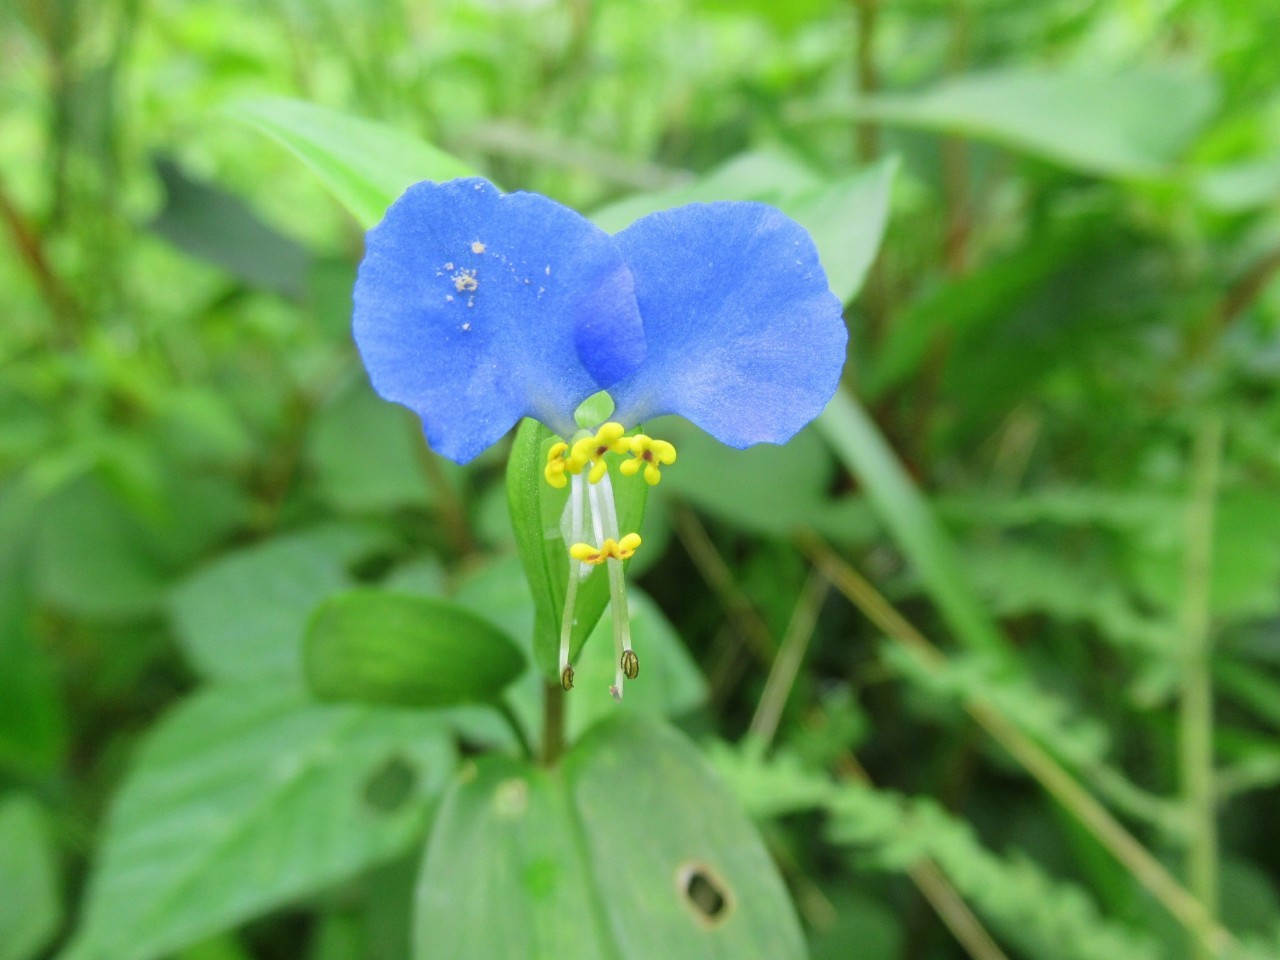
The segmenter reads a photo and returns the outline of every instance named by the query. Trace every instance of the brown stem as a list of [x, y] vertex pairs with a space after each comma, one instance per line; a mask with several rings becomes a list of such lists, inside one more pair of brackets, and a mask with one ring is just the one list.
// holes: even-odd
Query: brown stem
[[75, 342], [78, 325], [79, 309], [71, 293], [54, 271], [46, 255], [41, 236], [26, 220], [9, 194], [2, 180], [0, 180], [0, 216], [19, 254], [29, 269], [50, 309], [58, 342], [68, 346]]

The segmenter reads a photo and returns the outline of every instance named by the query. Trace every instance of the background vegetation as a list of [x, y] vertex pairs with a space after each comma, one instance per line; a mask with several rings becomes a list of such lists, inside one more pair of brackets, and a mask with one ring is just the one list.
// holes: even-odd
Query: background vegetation
[[[635, 626], [646, 669], [623, 709], [677, 721], [748, 808], [781, 870], [815, 959], [1280, 957], [1280, 283], [1280, 7], [1258, 0], [791, 0], [149, 0], [16, 0], [0, 9], [0, 371], [0, 960], [452, 957], [445, 935], [413, 919], [412, 890], [442, 791], [472, 753], [519, 753], [513, 728], [537, 739], [539, 681], [529, 673], [506, 696], [508, 719], [477, 706], [425, 712], [314, 703], [302, 682], [301, 651], [315, 609], [357, 585], [444, 598], [482, 614], [527, 649], [533, 605], [515, 557], [500, 449], [461, 469], [427, 453], [413, 418], [371, 395], [349, 339], [349, 295], [363, 230], [391, 187], [450, 168], [429, 142], [505, 186], [549, 193], [616, 230], [639, 212], [696, 198], [759, 198], [781, 205], [813, 230], [837, 291], [850, 302], [850, 390], [788, 447], [733, 453], [685, 430], [679, 463], [648, 503]], [[557, 900], [537, 871], [519, 876], [467, 923], [510, 933], [506, 957], [527, 930], [561, 930], [560, 957], [594, 956], [582, 904]], [[685, 746], [639, 736], [618, 783], [648, 784]], [[570, 737], [614, 709], [584, 660], [569, 711]], [[695, 755], [668, 784], [678, 806], [718, 795]], [[464, 876], [488, 854], [466, 846], [438, 854]], [[629, 849], [668, 842], [648, 823]]]

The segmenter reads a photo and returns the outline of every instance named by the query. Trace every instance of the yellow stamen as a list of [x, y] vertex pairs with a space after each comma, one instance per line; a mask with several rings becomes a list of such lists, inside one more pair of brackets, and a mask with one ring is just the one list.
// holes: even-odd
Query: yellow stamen
[[607, 473], [607, 465], [604, 459], [606, 453], [624, 453], [630, 449], [630, 440], [624, 437], [625, 428], [621, 423], [609, 422], [600, 426], [594, 436], [583, 437], [574, 443], [568, 458], [572, 472], [579, 472], [590, 462], [591, 469], [588, 475], [589, 482], [596, 485]]
[[635, 459], [621, 463], [619, 469], [625, 476], [633, 476], [643, 468], [645, 481], [650, 485], [657, 485], [661, 478], [660, 465], [670, 465], [676, 463], [677, 455], [674, 445], [666, 441], [652, 438], [642, 433], [629, 438], [629, 449]]
[[597, 565], [611, 558], [622, 560], [629, 559], [643, 542], [637, 533], [628, 533], [619, 541], [607, 537], [599, 548], [587, 543], [578, 543], [571, 546], [568, 551], [574, 559], [589, 565]]

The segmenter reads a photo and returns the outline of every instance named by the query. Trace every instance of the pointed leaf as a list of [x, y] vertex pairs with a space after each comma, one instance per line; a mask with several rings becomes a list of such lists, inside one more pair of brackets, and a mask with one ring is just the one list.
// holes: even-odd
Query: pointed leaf
[[693, 747], [673, 731], [657, 724], [619, 717], [595, 727], [568, 756], [560, 769], [548, 771], [513, 761], [490, 757], [455, 785], [442, 804], [427, 851], [418, 893], [414, 943], [416, 960], [493, 960], [537, 960], [565, 955], [580, 960], [705, 960], [796, 960], [805, 956], [804, 941], [787, 893], [751, 822]]
[[144, 742], [108, 817], [102, 849], [89, 888], [83, 923], [70, 956], [141, 960], [162, 956], [297, 898], [311, 894], [405, 852], [422, 833], [429, 803], [454, 765], [452, 748], [441, 721], [423, 714], [350, 706], [316, 705], [274, 680], [214, 688], [192, 697], [163, 719]]
[[334, 596], [320, 606], [308, 627], [305, 658], [307, 678], [313, 692], [323, 699], [415, 707], [431, 707], [493, 700], [524, 670], [524, 659], [516, 647], [501, 631], [463, 607], [442, 599], [374, 590], [357, 590]]
[[475, 175], [473, 169], [462, 161], [401, 130], [300, 101], [273, 97], [242, 102], [233, 108], [232, 114], [269, 136], [299, 157], [363, 226], [370, 227], [382, 218], [387, 206], [411, 184], [423, 180], [445, 181]]

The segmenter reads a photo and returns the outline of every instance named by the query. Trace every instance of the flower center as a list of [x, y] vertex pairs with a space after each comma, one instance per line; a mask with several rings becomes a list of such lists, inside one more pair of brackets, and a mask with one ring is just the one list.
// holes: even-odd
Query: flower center
[[[637, 532], [620, 533], [606, 455], [629, 453], [632, 457], [619, 465], [620, 472], [628, 478], [643, 470], [644, 480], [651, 486], [661, 481], [661, 466], [674, 464], [677, 454], [672, 444], [640, 434], [626, 437], [626, 428], [618, 422], [606, 422], [593, 433], [584, 430], [572, 443], [562, 440], [549, 447], [543, 476], [551, 486], [559, 490], [572, 483], [564, 518], [567, 522], [569, 575], [561, 626], [560, 649], [561, 685], [567, 690], [573, 687], [574, 670], [568, 660], [578, 583], [600, 565], [605, 564], [609, 580], [616, 662], [615, 681], [609, 692], [620, 701], [624, 680], [637, 678], [640, 661], [632, 649], [623, 564], [643, 542]], [[585, 540], [588, 517], [595, 535], [594, 544]]]

